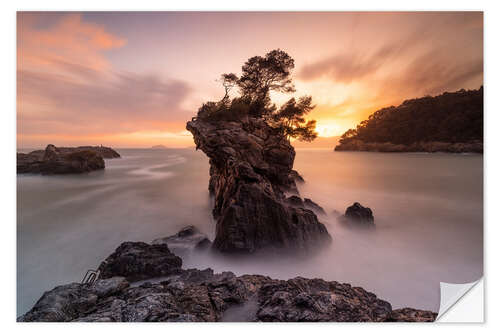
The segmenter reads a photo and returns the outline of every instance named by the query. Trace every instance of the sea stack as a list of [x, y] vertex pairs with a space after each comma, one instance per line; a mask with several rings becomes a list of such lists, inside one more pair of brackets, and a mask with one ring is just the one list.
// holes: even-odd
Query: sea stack
[[197, 149], [201, 149], [210, 158], [210, 172], [209, 191], [214, 197], [213, 215], [216, 221], [216, 235], [213, 246], [217, 250], [228, 253], [251, 253], [263, 249], [287, 250], [305, 252], [318, 248], [330, 242], [331, 238], [325, 226], [319, 222], [317, 216], [312, 210], [287, 204], [286, 193], [298, 194], [296, 183], [297, 174], [292, 170], [295, 156], [295, 152], [288, 139], [280, 135], [261, 118], [247, 116], [235, 121], [212, 121], [198, 117], [187, 123], [187, 130], [192, 132]]

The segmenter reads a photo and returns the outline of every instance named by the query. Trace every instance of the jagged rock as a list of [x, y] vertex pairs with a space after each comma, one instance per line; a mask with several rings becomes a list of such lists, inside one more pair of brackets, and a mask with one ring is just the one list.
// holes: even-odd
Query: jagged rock
[[170, 250], [176, 254], [181, 256], [185, 255], [189, 255], [192, 251], [209, 249], [212, 243], [205, 234], [201, 233], [196, 227], [191, 225], [183, 228], [176, 234], [172, 236], [167, 237], [153, 240], [152, 244], [167, 244]]
[[304, 203], [300, 197], [296, 195], [289, 196], [291, 197], [286, 198], [285, 202], [290, 205], [294, 207], [299, 207], [304, 208]]
[[303, 177], [295, 170], [291, 170], [290, 173], [290, 178], [294, 180], [296, 182], [300, 183], [304, 183], [305, 181]]
[[326, 213], [324, 209], [320, 206], [308, 198], [304, 198], [304, 206], [309, 209], [313, 210], [315, 213], [323, 215], [326, 215]]
[[156, 277], [169, 275], [181, 272], [182, 259], [172, 253], [166, 244], [158, 244], [152, 245], [141, 242], [124, 242], [112, 254], [99, 265], [100, 277], [105, 279], [117, 276], [125, 277], [129, 281], [136, 281]]
[[274, 281], [263, 286], [259, 291], [259, 299], [260, 307], [257, 313], [257, 318], [261, 321], [292, 321], [296, 322], [311, 321], [336, 321], [340, 322], [353, 321], [357, 322], [362, 321], [376, 322], [388, 320], [392, 309], [390, 303], [379, 299], [372, 293], [368, 292], [361, 288], [335, 282], [328, 282], [321, 279], [307, 279], [298, 277], [287, 281]]
[[375, 227], [373, 214], [371, 209], [367, 207], [363, 207], [362, 205], [356, 202], [347, 208], [345, 214], [341, 217], [341, 221], [345, 223], [346, 225], [350, 226]]
[[437, 314], [434, 312], [430, 311], [418, 310], [410, 308], [403, 308], [392, 311], [390, 316], [387, 321], [402, 322], [432, 322], [436, 320]]
[[306, 198], [303, 201], [299, 196], [295, 195], [289, 196], [291, 197], [286, 198], [285, 202], [290, 206], [303, 208], [311, 210], [315, 213], [323, 215], [327, 215], [323, 208], [314, 202], [310, 199]]
[[[116, 276], [98, 280], [92, 284], [73, 283], [57, 287], [43, 294], [33, 308], [24, 315], [19, 317], [17, 321], [57, 321], [107, 322], [114, 321], [134, 322], [153, 321], [272, 321], [433, 321], [437, 314], [432, 312], [406, 308], [392, 311], [391, 305], [362, 288], [336, 282], [298, 277], [286, 281], [273, 279], [260, 275], [249, 275], [237, 276], [229, 271], [214, 275], [213, 270], [183, 269], [156, 271], [163, 275], [164, 280], [140, 282], [129, 284], [125, 278]], [[121, 274], [133, 271], [135, 276], [149, 277], [156, 262], [162, 267], [162, 262], [150, 260], [165, 250], [158, 247], [169, 249], [166, 245], [149, 245], [145, 243], [129, 243], [121, 245], [114, 254], [120, 253], [120, 257], [132, 256], [133, 260], [113, 261], [121, 264], [124, 268], [112, 270]]]
[[238, 122], [230, 121], [220, 121], [216, 123], [200, 119], [195, 119], [187, 123], [187, 128], [193, 135], [197, 149], [201, 149], [210, 158], [210, 172], [209, 191], [214, 197], [213, 215], [216, 220], [216, 235], [212, 246], [220, 251], [231, 253], [250, 253], [266, 248], [281, 250], [294, 250], [303, 253], [329, 243], [331, 239], [325, 226], [319, 222], [314, 212], [307, 209], [290, 206], [285, 201], [285, 193], [298, 193], [292, 170], [295, 152], [288, 140], [280, 135], [262, 119], [247, 117]]
[[17, 153], [17, 173], [24, 173], [59, 174], [83, 173], [106, 168], [103, 158], [111, 158], [120, 157], [120, 155], [110, 148], [106, 147], [96, 147], [84, 146], [75, 148], [59, 147], [49, 144], [45, 150], [37, 150], [27, 154], [21, 153]]

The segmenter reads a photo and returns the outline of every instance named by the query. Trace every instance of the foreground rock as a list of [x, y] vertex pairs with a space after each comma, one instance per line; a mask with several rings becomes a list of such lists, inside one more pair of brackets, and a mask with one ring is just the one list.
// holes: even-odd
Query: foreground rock
[[237, 122], [229, 121], [211, 122], [197, 118], [187, 123], [187, 128], [193, 135], [197, 150], [201, 149], [210, 159], [210, 173], [209, 190], [215, 199], [213, 215], [216, 220], [216, 235], [213, 246], [220, 251], [234, 253], [251, 253], [261, 249], [291, 250], [303, 253], [329, 243], [331, 239], [325, 226], [319, 222], [315, 213], [309, 209], [289, 205], [285, 202], [287, 193], [298, 194], [295, 180], [299, 180], [298, 173], [292, 171], [295, 152], [287, 139], [281, 136], [262, 119], [247, 117]]
[[182, 264], [182, 260], [171, 252], [166, 244], [155, 244], [151, 245], [143, 242], [124, 242], [106, 260], [101, 263], [98, 269], [100, 272], [100, 277], [104, 279], [119, 276], [125, 277], [130, 281], [136, 281], [154, 277], [165, 276], [180, 272]]
[[366, 227], [371, 228], [375, 227], [373, 214], [371, 209], [363, 206], [360, 203], [356, 202], [347, 208], [345, 214], [341, 218], [342, 222], [343, 222], [349, 226], [360, 227]]
[[39, 150], [33, 151], [27, 154], [23, 153], [17, 153], [17, 173], [38, 173], [47, 175], [50, 174], [60, 174], [83, 173], [106, 168], [103, 158], [117, 158], [121, 156], [113, 149], [106, 147], [97, 147], [85, 146], [73, 148], [59, 147], [49, 144], [45, 150]]
[[[98, 322], [121, 321], [133, 322], [152, 321], [308, 321], [366, 321], [370, 322], [397, 321], [434, 321], [437, 313], [407, 308], [393, 311], [390, 304], [362, 288], [343, 283], [298, 277], [286, 281], [273, 279], [260, 275], [250, 275], [236, 276], [230, 272], [216, 274], [210, 269], [181, 269], [178, 264], [181, 259], [170, 253], [166, 245], [152, 245], [128, 242], [123, 244], [99, 266], [105, 273], [93, 284], [73, 283], [57, 287], [45, 293], [30, 311], [18, 318], [18, 321], [53, 321], [62, 322], [75, 321]], [[146, 278], [157, 278], [155, 282], [147, 281], [129, 284], [139, 276]], [[164, 253], [168, 261], [161, 262], [159, 253]], [[159, 270], [163, 272], [162, 279], [158, 279]], [[113, 271], [123, 276], [111, 276]], [[164, 268], [152, 268], [157, 265]]]

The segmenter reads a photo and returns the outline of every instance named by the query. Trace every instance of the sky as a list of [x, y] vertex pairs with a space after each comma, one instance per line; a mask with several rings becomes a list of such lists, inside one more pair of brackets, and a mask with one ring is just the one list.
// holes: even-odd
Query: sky
[[[242, 64], [249, 58], [279, 48], [287, 52], [295, 61], [293, 79], [297, 90], [292, 96], [312, 95], [316, 107], [308, 117], [317, 120], [318, 141], [300, 147], [320, 147], [359, 123], [379, 108], [399, 104], [407, 99], [463, 89], [478, 89], [483, 83], [483, 13], [476, 12], [129, 12], [17, 12], [17, 144], [19, 148], [39, 148], [51, 143], [58, 146], [93, 145], [102, 144], [118, 148], [131, 147], [149, 147], [160, 144], [169, 147], [190, 147], [194, 145], [191, 134], [185, 130], [185, 123], [193, 117], [203, 102], [220, 100], [225, 92], [217, 80], [222, 73], [233, 72], [240, 74]], [[288, 99], [291, 95], [273, 94], [272, 98], [278, 105]]]

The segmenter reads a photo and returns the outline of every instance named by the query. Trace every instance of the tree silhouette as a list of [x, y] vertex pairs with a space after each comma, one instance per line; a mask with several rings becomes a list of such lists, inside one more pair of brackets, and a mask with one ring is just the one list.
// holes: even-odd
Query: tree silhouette
[[269, 96], [270, 91], [275, 91], [287, 93], [296, 92], [290, 76], [294, 66], [294, 60], [284, 51], [277, 49], [268, 53], [263, 57], [259, 56], [255, 56], [249, 59], [242, 67], [242, 74], [238, 82], [238, 85], [243, 96], [249, 97], [254, 101], [265, 101]]
[[221, 75], [220, 81], [221, 81], [225, 91], [225, 94], [222, 100], [228, 100], [229, 98], [229, 93], [232, 88], [238, 84], [238, 78], [236, 74], [232, 73], [226, 73]]
[[293, 97], [280, 107], [280, 108], [277, 112], [273, 113], [271, 118], [274, 126], [280, 128], [283, 134], [289, 138], [291, 137], [296, 138], [301, 141], [312, 141], [317, 137], [317, 133], [315, 130], [316, 120], [311, 120], [306, 122], [305, 115], [314, 109], [316, 107], [310, 103], [312, 103], [312, 96], [305, 96], [300, 98], [298, 102]]
[[[205, 102], [198, 112], [198, 117], [212, 121], [237, 121], [249, 116], [263, 119], [271, 126], [280, 131], [282, 135], [289, 139], [294, 138], [303, 141], [313, 141], [317, 136], [315, 120], [306, 121], [305, 116], [314, 109], [311, 96], [303, 96], [297, 101], [293, 97], [278, 109], [275, 104], [271, 103], [270, 92], [274, 91], [284, 93], [291, 93], [296, 91], [291, 78], [291, 72], [294, 67], [294, 60], [284, 51], [277, 49], [269, 52], [264, 56], [255, 56], [247, 60], [242, 67], [242, 74], [239, 78], [235, 73], [222, 74], [220, 80], [224, 90], [224, 97], [218, 102]], [[241, 95], [230, 100], [229, 93], [237, 85]]]

